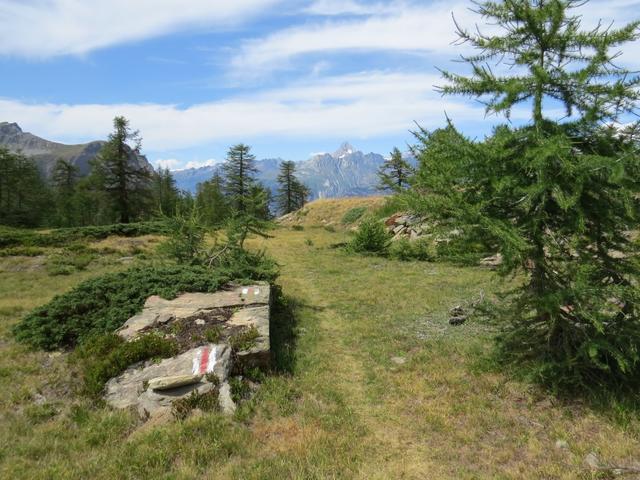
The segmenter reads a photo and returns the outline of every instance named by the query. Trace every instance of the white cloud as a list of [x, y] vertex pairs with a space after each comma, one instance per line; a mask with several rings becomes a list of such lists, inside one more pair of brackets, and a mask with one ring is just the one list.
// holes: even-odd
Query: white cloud
[[367, 15], [384, 13], [388, 13], [398, 7], [398, 2], [387, 3], [381, 2], [362, 2], [350, 0], [316, 0], [303, 11], [307, 14], [327, 16], [350, 14], [353, 15]]
[[452, 57], [460, 53], [460, 49], [451, 45], [456, 39], [451, 13], [455, 12], [456, 18], [465, 24], [471, 24], [475, 16], [468, 9], [468, 2], [438, 2], [425, 7], [412, 7], [402, 3], [392, 9], [393, 14], [368, 16], [364, 19], [332, 20], [284, 29], [263, 38], [247, 41], [231, 62], [236, 71], [245, 74], [249, 71], [264, 72], [287, 66], [290, 60], [299, 56], [323, 52], [327, 53], [352, 50], [439, 53], [451, 52]]
[[46, 138], [67, 142], [74, 142], [105, 138], [111, 129], [113, 116], [123, 115], [130, 119], [132, 127], [140, 130], [143, 137], [143, 151], [160, 153], [166, 151], [206, 145], [217, 140], [229, 144], [258, 137], [294, 138], [303, 139], [314, 137], [366, 138], [386, 134], [402, 133], [414, 127], [414, 119], [427, 127], [442, 126], [445, 111], [455, 120], [482, 119], [482, 109], [454, 99], [442, 99], [432, 88], [440, 79], [435, 75], [371, 72], [344, 76], [325, 78], [304, 84], [296, 84], [252, 96], [238, 97], [185, 107], [163, 104], [82, 104], [76, 105], [54, 104], [29, 104], [9, 99], [0, 99], [0, 118], [18, 122], [23, 128]]
[[0, 54], [40, 58], [70, 54], [83, 54], [93, 50], [121, 43], [149, 38], [190, 28], [228, 27], [238, 23], [282, 2], [282, 0], [70, 0], [0, 0]]
[[155, 167], [157, 168], [170, 169], [172, 170], [176, 168], [181, 165], [182, 162], [180, 160], [173, 158], [169, 158], [171, 159], [157, 159], [152, 162]]
[[[345, 0], [318, 0], [309, 6], [307, 11], [330, 16], [346, 14], [359, 14], [363, 17], [338, 20], [334, 19], [313, 22], [280, 30], [264, 37], [246, 41], [231, 62], [234, 71], [245, 76], [251, 72], [258, 76], [270, 71], [288, 67], [297, 58], [312, 54], [328, 54], [344, 51], [380, 51], [402, 53], [443, 54], [456, 59], [459, 54], [468, 52], [468, 45], [452, 45], [457, 40], [452, 12], [461, 25], [472, 30], [477, 23], [485, 33], [495, 29], [470, 10], [470, 4], [467, 0], [439, 1], [428, 4], [397, 1], [368, 3]], [[600, 17], [606, 23], [614, 19], [617, 27], [640, 16], [636, 13], [640, 7], [640, 0], [602, 0], [587, 3], [575, 13], [584, 15], [584, 28], [593, 27]], [[637, 67], [640, 40], [626, 47], [625, 59], [634, 59]]]

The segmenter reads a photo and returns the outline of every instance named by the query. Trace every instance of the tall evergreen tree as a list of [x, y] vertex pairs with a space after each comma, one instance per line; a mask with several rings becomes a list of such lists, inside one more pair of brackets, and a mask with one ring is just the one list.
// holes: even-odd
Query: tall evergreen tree
[[384, 163], [379, 167], [378, 174], [380, 183], [378, 188], [381, 190], [389, 190], [395, 192], [400, 192], [409, 186], [409, 180], [414, 172], [412, 167], [409, 164], [402, 156], [402, 154], [398, 148], [394, 148], [389, 159], [385, 159]]
[[230, 213], [229, 205], [223, 191], [224, 186], [224, 182], [221, 176], [216, 172], [211, 179], [197, 185], [196, 202], [197, 207], [201, 214], [203, 221], [210, 226], [219, 226], [227, 219]]
[[55, 221], [56, 225], [67, 227], [76, 225], [77, 221], [76, 214], [76, 190], [79, 173], [77, 167], [70, 162], [64, 159], [58, 159], [52, 171], [51, 180], [55, 195], [56, 213], [56, 217]]
[[230, 202], [233, 209], [242, 213], [246, 211], [247, 207], [247, 199], [252, 187], [256, 184], [255, 175], [257, 171], [255, 164], [255, 156], [250, 153], [250, 146], [241, 143], [231, 147], [227, 154], [226, 162], [222, 166], [225, 179], [224, 191]]
[[270, 220], [272, 216], [270, 209], [272, 198], [271, 190], [260, 183], [255, 183], [250, 189], [246, 198], [245, 204], [246, 206], [245, 211], [246, 213], [255, 217], [260, 220]]
[[[132, 160], [132, 155], [140, 150], [141, 140], [138, 132], [131, 130], [128, 119], [118, 115], [113, 121], [114, 132], [110, 134], [107, 142], [103, 147], [93, 166], [93, 174], [98, 180], [102, 188], [108, 195], [111, 200], [118, 220], [122, 223], [129, 223], [134, 215], [139, 214], [146, 208], [150, 193], [151, 172], [140, 166]], [[133, 143], [133, 147], [129, 147], [128, 143]]]
[[19, 153], [12, 152], [5, 148], [0, 146], [0, 224], [28, 227], [40, 226], [44, 224], [50, 211], [50, 192], [34, 161]]
[[277, 204], [281, 214], [286, 214], [301, 208], [304, 204], [308, 195], [308, 189], [298, 179], [295, 174], [295, 162], [291, 161], [283, 161], [280, 167], [280, 171], [277, 177], [278, 187], [278, 191], [276, 197]]
[[[605, 384], [640, 385], [640, 294], [635, 283], [638, 273], [634, 245], [623, 232], [636, 227], [639, 219], [640, 152], [631, 130], [616, 127], [626, 113], [636, 110], [640, 78], [614, 64], [618, 46], [638, 38], [638, 21], [618, 29], [598, 27], [584, 32], [573, 9], [584, 3], [571, 0], [505, 0], [477, 3], [477, 12], [497, 27], [487, 34], [458, 27], [459, 38], [479, 50], [479, 54], [462, 58], [471, 65], [471, 76], [443, 72], [449, 83], [440, 90], [446, 94], [460, 94], [482, 99], [488, 112], [509, 115], [513, 107], [526, 101], [532, 108], [531, 123], [522, 127], [499, 126], [485, 142], [469, 141], [451, 126], [436, 132], [419, 131], [421, 164], [412, 199], [424, 212], [451, 217], [498, 249], [503, 257], [502, 273], [527, 272], [529, 280], [498, 310], [505, 325], [500, 339], [501, 359], [532, 368], [534, 377], [558, 388], [583, 389]], [[562, 122], [552, 120], [544, 110], [559, 103], [564, 106], [569, 117]], [[504, 61], [513, 68], [499, 74], [487, 64]]]
[[159, 167], [158, 171], [153, 173], [152, 178], [152, 193], [155, 205], [159, 212], [165, 215], [171, 216], [175, 215], [180, 194], [176, 186], [175, 180], [168, 168], [164, 169]]

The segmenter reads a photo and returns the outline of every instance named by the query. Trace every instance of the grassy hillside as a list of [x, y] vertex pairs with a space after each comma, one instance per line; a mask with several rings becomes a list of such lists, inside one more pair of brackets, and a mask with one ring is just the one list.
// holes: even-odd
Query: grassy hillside
[[357, 197], [326, 199], [321, 199], [308, 203], [305, 207], [298, 211], [283, 217], [279, 221], [280, 224], [288, 226], [296, 225], [307, 226], [342, 226], [344, 217], [350, 210], [363, 208], [367, 211], [373, 211], [384, 204], [385, 197], [381, 196], [376, 196], [372, 197]]
[[[311, 479], [315, 478], [406, 479], [548, 478], [552, 479], [611, 478], [602, 471], [590, 469], [584, 459], [591, 454], [605, 465], [640, 466], [640, 420], [616, 418], [574, 402], [562, 403], [491, 368], [485, 356], [491, 345], [492, 328], [474, 319], [457, 328], [448, 324], [449, 308], [497, 290], [501, 283], [486, 269], [417, 262], [405, 262], [350, 255], [333, 246], [348, 239], [347, 231], [311, 227], [331, 222], [339, 226], [342, 216], [353, 207], [374, 204], [377, 199], [351, 199], [310, 203], [303, 231], [282, 227], [273, 232], [275, 239], [252, 241], [253, 246], [266, 247], [282, 266], [280, 281], [293, 312], [293, 318], [280, 312], [274, 320], [273, 346], [283, 369], [266, 380], [257, 396], [231, 419], [212, 412], [156, 428], [141, 425], [134, 413], [94, 405], [76, 392], [75, 368], [67, 363], [66, 354], [29, 351], [13, 341], [8, 330], [23, 314], [84, 279], [137, 262], [152, 262], [157, 237], [145, 237], [137, 244], [115, 237], [90, 246], [104, 252], [84, 268], [63, 276], [50, 276], [45, 267], [49, 250], [36, 257], [0, 257], [0, 439], [0, 478], [29, 479], [50, 478], [107, 479], [118, 478]], [[291, 327], [293, 338], [282, 333]]]

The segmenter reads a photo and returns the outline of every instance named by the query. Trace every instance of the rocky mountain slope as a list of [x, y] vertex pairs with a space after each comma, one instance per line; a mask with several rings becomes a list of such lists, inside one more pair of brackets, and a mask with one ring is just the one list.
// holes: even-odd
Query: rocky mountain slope
[[[364, 153], [356, 149], [348, 143], [343, 143], [336, 152], [317, 154], [304, 161], [297, 162], [297, 175], [312, 191], [311, 199], [376, 195], [380, 193], [376, 188], [378, 181], [377, 171], [385, 159], [382, 155], [375, 153]], [[173, 172], [178, 187], [184, 190], [195, 192], [197, 184], [209, 179], [216, 173], [220, 171], [220, 165], [215, 165], [192, 169], [178, 170]], [[255, 162], [259, 171], [257, 178], [274, 192], [277, 187], [276, 179], [282, 159], [266, 159]]]
[[[71, 162], [78, 168], [81, 175], [87, 175], [90, 170], [90, 162], [100, 151], [106, 141], [93, 141], [85, 144], [67, 145], [47, 140], [22, 130], [17, 123], [0, 122], [0, 144], [15, 152], [20, 152], [27, 156], [34, 158], [40, 169], [46, 176], [50, 174], [57, 160], [61, 158]], [[153, 168], [145, 156], [130, 150], [131, 161], [142, 167], [152, 170]]]

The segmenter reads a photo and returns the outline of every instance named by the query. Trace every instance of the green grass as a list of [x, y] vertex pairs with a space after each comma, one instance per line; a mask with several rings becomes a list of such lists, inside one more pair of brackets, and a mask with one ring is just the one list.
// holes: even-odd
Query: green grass
[[[77, 392], [77, 372], [65, 354], [31, 351], [13, 341], [9, 331], [23, 314], [90, 277], [121, 267], [94, 263], [67, 276], [50, 277], [43, 268], [0, 272], [0, 439], [0, 478], [102, 478], [320, 479], [329, 478], [396, 479], [552, 478], [556, 479], [599, 478], [585, 467], [584, 458], [591, 451], [608, 464], [631, 466], [640, 460], [640, 425], [636, 415], [623, 424], [580, 403], [562, 403], [485, 365], [493, 333], [490, 327], [474, 320], [454, 328], [447, 323], [449, 308], [501, 288], [494, 274], [486, 269], [351, 255], [329, 246], [348, 240], [347, 233], [311, 228], [300, 231], [281, 228], [271, 240], [252, 243], [267, 247], [281, 265], [282, 302], [275, 306], [271, 332], [277, 372], [264, 378], [260, 391], [241, 405], [233, 419], [214, 411], [153, 429], [143, 429], [133, 413], [113, 411], [88, 401]], [[569, 449], [555, 449], [556, 440], [566, 440]]]

